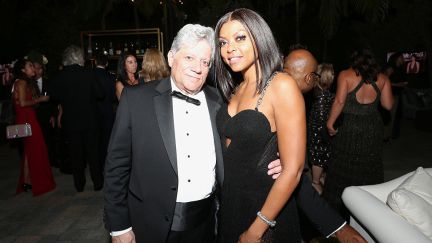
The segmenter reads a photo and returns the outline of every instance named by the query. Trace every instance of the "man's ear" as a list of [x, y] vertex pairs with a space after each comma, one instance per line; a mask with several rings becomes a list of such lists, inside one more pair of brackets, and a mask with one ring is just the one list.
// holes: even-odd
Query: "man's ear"
[[168, 61], [169, 68], [170, 66], [171, 68], [174, 60], [174, 53], [175, 55], [174, 51], [170, 50], [167, 55]]

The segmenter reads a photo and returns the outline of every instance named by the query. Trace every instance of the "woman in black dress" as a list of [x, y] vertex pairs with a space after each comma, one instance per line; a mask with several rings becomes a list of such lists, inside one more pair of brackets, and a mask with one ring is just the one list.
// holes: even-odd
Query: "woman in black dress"
[[[238, 9], [224, 15], [217, 23], [215, 34], [218, 47], [215, 56], [215, 68], [218, 85], [229, 104], [221, 108], [217, 116], [217, 124], [224, 150], [224, 180], [221, 193], [221, 206], [218, 236], [218, 241], [223, 243], [240, 242], [301, 242], [295, 201], [291, 196], [299, 181], [303, 167], [306, 149], [306, 128], [305, 109], [303, 97], [295, 81], [287, 74], [282, 72], [282, 57], [269, 27], [260, 15], [248, 9]], [[268, 163], [275, 159], [277, 150], [279, 152], [283, 170], [275, 181], [266, 174]], [[240, 83], [233, 79], [234, 75], [238, 75]], [[278, 223], [269, 229], [275, 221]]]
[[[378, 108], [378, 104], [389, 111], [393, 106], [393, 98], [390, 81], [386, 75], [382, 74], [372, 52], [367, 49], [353, 52], [351, 67], [340, 72], [338, 77], [336, 94], [327, 123], [327, 128], [331, 136], [335, 136], [332, 142], [332, 160], [328, 169], [323, 195], [333, 207], [338, 209], [347, 220], [350, 216], [341, 199], [342, 192], [347, 186], [375, 184], [383, 182], [383, 165], [382, 161], [383, 143], [383, 123]], [[340, 127], [336, 130], [334, 126], [336, 120], [343, 112], [343, 119]]]

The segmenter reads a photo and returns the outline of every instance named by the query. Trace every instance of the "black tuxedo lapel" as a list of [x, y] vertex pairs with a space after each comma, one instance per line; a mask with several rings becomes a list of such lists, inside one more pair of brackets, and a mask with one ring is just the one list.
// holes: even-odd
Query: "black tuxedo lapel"
[[160, 94], [154, 97], [154, 102], [155, 110], [161, 135], [171, 163], [174, 170], [178, 175], [176, 150], [175, 137], [174, 124], [172, 104], [171, 89], [170, 78], [165, 78], [160, 82], [156, 88], [156, 91], [160, 93]]
[[207, 104], [211, 120], [212, 130], [214, 139], [214, 143], [216, 155], [216, 162], [217, 160], [216, 169], [216, 178], [219, 183], [223, 183], [223, 164], [222, 151], [220, 139], [216, 123], [216, 115], [221, 105], [218, 102], [220, 98], [215, 92], [206, 86], [205, 85], [204, 90], [206, 97]]

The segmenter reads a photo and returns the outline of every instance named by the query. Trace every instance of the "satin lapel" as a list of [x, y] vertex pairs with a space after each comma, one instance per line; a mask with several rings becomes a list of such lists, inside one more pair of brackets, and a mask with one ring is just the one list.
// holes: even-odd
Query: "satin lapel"
[[219, 184], [222, 184], [224, 175], [223, 170], [223, 160], [221, 144], [219, 134], [217, 129], [216, 120], [216, 115], [218, 111], [221, 106], [219, 102], [217, 101], [221, 98], [211, 90], [210, 89], [206, 87], [204, 90], [211, 120], [212, 129], [214, 138], [214, 143], [216, 155], [216, 163], [217, 161], [216, 168], [216, 178]]
[[177, 163], [176, 151], [175, 136], [173, 114], [173, 110], [172, 99], [170, 95], [171, 89], [170, 78], [165, 78], [167, 79], [162, 80], [160, 84], [155, 88], [160, 94], [154, 97], [154, 105], [160, 131], [169, 159], [176, 174], [178, 174]]

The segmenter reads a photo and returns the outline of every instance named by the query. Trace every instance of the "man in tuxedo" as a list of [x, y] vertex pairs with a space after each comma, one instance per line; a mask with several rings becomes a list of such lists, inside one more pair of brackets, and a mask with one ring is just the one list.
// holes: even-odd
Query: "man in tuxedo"
[[223, 181], [223, 167], [221, 145], [215, 123], [216, 112], [223, 101], [215, 88], [204, 86], [210, 67], [214, 50], [214, 31], [208, 27], [188, 24], [179, 31], [173, 42], [168, 55], [168, 62], [171, 69], [171, 76], [164, 79], [137, 86], [125, 87], [117, 110], [116, 120], [112, 131], [105, 168], [105, 223], [112, 236], [112, 242], [147, 242], [212, 242], [214, 238], [215, 215], [214, 191], [217, 184]]
[[62, 114], [60, 126], [64, 130], [66, 138], [68, 142], [70, 161], [72, 169], [74, 184], [77, 192], [82, 192], [86, 183], [85, 170], [87, 164], [89, 165], [90, 175], [93, 182], [93, 189], [97, 191], [102, 189], [103, 183], [102, 169], [99, 163], [98, 155], [99, 135], [99, 127], [97, 113], [97, 100], [103, 98], [103, 92], [92, 71], [84, 67], [84, 54], [81, 48], [71, 45], [64, 50], [63, 55], [63, 62], [64, 68], [58, 74], [53, 83], [53, 91], [52, 98], [59, 101], [62, 109]]
[[106, 153], [111, 132], [114, 121], [115, 115], [114, 108], [117, 102], [117, 99], [115, 93], [115, 76], [106, 69], [108, 65], [108, 57], [100, 52], [95, 58], [95, 63], [96, 67], [94, 70], [95, 76], [99, 83], [104, 95], [103, 99], [98, 100], [97, 104], [100, 128], [99, 153], [99, 158], [100, 164], [103, 170], [106, 157]]
[[[112, 242], [213, 242], [215, 225], [214, 191], [218, 184], [223, 183], [223, 165], [220, 140], [215, 123], [216, 114], [223, 100], [215, 89], [204, 85], [211, 64], [214, 51], [214, 34], [212, 29], [198, 25], [186, 25], [178, 33], [168, 54], [168, 62], [171, 69], [171, 77], [143, 85], [126, 87], [123, 91], [111, 137], [105, 168], [105, 207], [104, 218], [106, 227], [112, 236]], [[321, 215], [333, 217], [333, 214], [321, 214], [320, 207], [325, 204], [316, 202], [319, 197], [308, 182], [302, 183], [298, 193], [303, 195], [298, 199], [304, 203], [304, 210], [311, 210], [311, 214], [322, 227], [323, 231], [331, 233], [343, 227], [344, 221], [340, 219], [319, 220]]]

